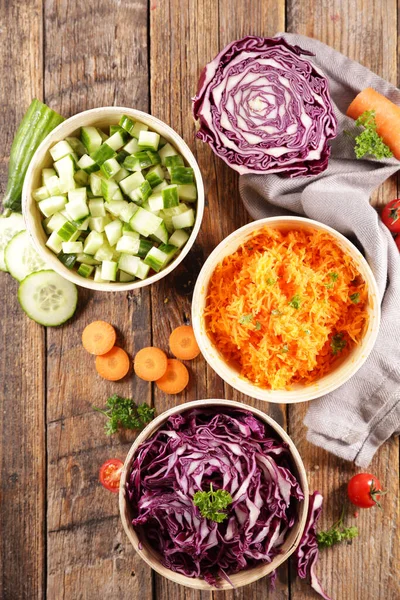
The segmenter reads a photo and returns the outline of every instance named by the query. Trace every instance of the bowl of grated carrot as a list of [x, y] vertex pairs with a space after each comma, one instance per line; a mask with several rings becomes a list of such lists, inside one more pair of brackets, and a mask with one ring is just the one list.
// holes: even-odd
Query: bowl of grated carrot
[[301, 217], [272, 217], [253, 222], [235, 231], [218, 245], [205, 262], [196, 283], [192, 305], [192, 322], [198, 344], [207, 362], [232, 387], [247, 395], [270, 402], [293, 403], [311, 400], [332, 392], [354, 375], [366, 360], [375, 343], [380, 323], [380, 306], [377, 285], [368, 263], [356, 247], [340, 233], [322, 223]]

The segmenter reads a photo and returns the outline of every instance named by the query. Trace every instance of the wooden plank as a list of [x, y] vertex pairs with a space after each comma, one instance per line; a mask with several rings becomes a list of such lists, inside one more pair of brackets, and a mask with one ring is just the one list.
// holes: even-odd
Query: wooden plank
[[[385, 499], [384, 514], [377, 510], [361, 511], [358, 519], [352, 518], [352, 509], [349, 510], [349, 524], [359, 526], [360, 536], [352, 545], [341, 545], [323, 552], [319, 563], [318, 572], [326, 591], [334, 598], [345, 598], [349, 600], [384, 598], [392, 600], [400, 597], [398, 574], [400, 542], [396, 529], [400, 523], [395, 500], [398, 491], [399, 458], [398, 441], [392, 440], [384, 445], [377, 454], [368, 470], [378, 476], [389, 491]], [[317, 38], [363, 64], [391, 82], [396, 83], [397, 54], [396, 49], [397, 24], [396, 1], [378, 2], [371, 0], [344, 0], [336, 4], [305, 0], [299, 1], [287, 0], [287, 30]], [[310, 490], [319, 489], [325, 497], [325, 505], [320, 525], [326, 529], [338, 518], [346, 495], [346, 485], [351, 476], [358, 471], [353, 465], [341, 460], [310, 444], [305, 440], [306, 430], [302, 422], [307, 410], [307, 405], [290, 406], [289, 413], [289, 431], [299, 450], [309, 474]], [[373, 204], [383, 204], [397, 195], [396, 182], [393, 177], [374, 195]], [[291, 585], [291, 597], [296, 600], [310, 598], [310, 588], [296, 578]]]
[[[129, 375], [123, 382], [111, 383], [100, 379], [95, 372], [94, 358], [86, 353], [81, 346], [81, 333], [85, 325], [96, 319], [106, 319], [116, 327], [118, 335], [117, 344], [125, 348], [131, 356], [141, 347], [151, 343], [149, 290], [145, 289], [136, 293], [109, 294], [79, 290], [79, 310], [72, 322], [61, 329], [48, 331], [48, 411], [48, 575], [47, 598], [117, 598], [122, 600], [134, 597], [150, 598], [152, 594], [152, 580], [149, 568], [138, 558], [123, 532], [118, 515], [118, 497], [104, 490], [98, 483], [98, 469], [105, 460], [112, 457], [124, 459], [134, 437], [132, 433], [118, 435], [108, 438], [103, 431], [104, 417], [92, 410], [92, 405], [103, 406], [108, 396], [114, 393], [135, 398], [139, 401], [151, 401], [150, 387], [144, 382]], [[93, 12], [77, 2], [47, 0], [45, 8], [46, 31], [45, 100], [66, 116], [92, 107], [112, 105], [131, 106], [144, 110], [148, 109], [147, 18], [147, 1], [143, 0], [123, 5], [111, 1], [103, 2]]]
[[[45, 509], [45, 438], [44, 409], [45, 405], [44, 352], [45, 330], [29, 320], [19, 307], [17, 299], [17, 284], [8, 274], [0, 272], [0, 336], [3, 341], [3, 349], [0, 359], [0, 430], [1, 434], [0, 459], [0, 595], [3, 600], [21, 600], [29, 597], [36, 600], [43, 598], [45, 571], [45, 533], [44, 529]], [[2, 197], [6, 187], [9, 154], [13, 138], [19, 123], [33, 98], [42, 96], [41, 78], [42, 74], [42, 39], [41, 0], [34, 0], [25, 6], [7, 2], [0, 2], [0, 75], [3, 83], [0, 87], [0, 101], [4, 117], [0, 133], [0, 188]]]
[[[191, 113], [191, 98], [196, 92], [198, 78], [203, 67], [230, 41], [249, 33], [260, 35], [271, 35], [284, 27], [284, 0], [263, 2], [259, 0], [250, 3], [245, 8], [242, 2], [222, 0], [217, 4], [211, 0], [198, 0], [185, 3], [170, 0], [166, 2], [152, 2], [150, 28], [151, 80], [151, 112], [172, 126], [186, 141], [196, 156], [202, 172], [206, 194], [206, 206], [202, 227], [195, 245], [182, 265], [175, 272], [152, 289], [153, 343], [167, 350], [169, 333], [175, 327], [190, 320], [190, 308], [191, 293], [198, 273], [205, 259], [222, 239], [249, 220], [240, 200], [238, 190], [238, 176], [213, 154], [206, 145], [195, 139], [195, 126]], [[224, 384], [201, 357], [187, 364], [191, 373], [191, 384], [179, 397], [168, 397], [155, 388], [154, 401], [159, 412], [179, 403], [204, 398], [232, 398], [255, 404], [254, 400], [239, 394]], [[156, 599], [210, 598], [208, 593], [202, 593], [197, 596], [192, 592], [156, 576]], [[235, 593], [235, 598], [258, 598], [267, 594], [268, 584], [265, 580]], [[277, 598], [287, 598], [287, 569], [283, 568], [282, 581], [278, 581]], [[282, 423], [286, 420], [280, 407], [268, 407], [261, 402], [256, 405], [272, 414]], [[232, 593], [221, 593], [217, 597], [231, 599]], [[169, 25], [164, 37], [156, 33], [165, 30], [165, 22]]]

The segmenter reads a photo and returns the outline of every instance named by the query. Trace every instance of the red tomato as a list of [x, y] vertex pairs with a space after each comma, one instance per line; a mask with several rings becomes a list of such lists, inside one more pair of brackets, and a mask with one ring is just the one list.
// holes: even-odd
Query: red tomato
[[118, 493], [119, 489], [121, 473], [122, 472], [123, 464], [121, 460], [117, 459], [109, 459], [101, 466], [99, 474], [101, 484], [108, 490], [114, 493]]
[[400, 234], [398, 235], [397, 235], [395, 239], [395, 244], [396, 242], [397, 247], [399, 250], [400, 252]]
[[388, 228], [392, 233], [400, 233], [400, 199], [394, 199], [382, 208], [381, 217], [383, 222]]
[[351, 478], [348, 484], [348, 496], [350, 501], [356, 506], [362, 508], [370, 508], [375, 505], [378, 505], [381, 509], [380, 501], [381, 495], [385, 494], [379, 481], [376, 477], [368, 473], [360, 473]]

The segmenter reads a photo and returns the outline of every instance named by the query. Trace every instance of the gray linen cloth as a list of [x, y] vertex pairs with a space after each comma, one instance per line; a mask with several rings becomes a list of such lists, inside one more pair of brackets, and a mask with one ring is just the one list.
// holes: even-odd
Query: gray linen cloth
[[332, 393], [312, 402], [304, 420], [308, 428], [307, 439], [346, 460], [353, 461], [361, 467], [367, 467], [379, 446], [392, 435], [400, 432], [400, 263], [399, 252], [390, 234], [369, 202], [371, 192], [400, 168], [400, 162], [393, 158], [384, 160], [356, 160], [354, 152], [354, 143], [349, 136], [341, 135], [342, 130], [354, 128], [354, 121], [345, 115], [348, 106], [357, 93], [366, 87], [372, 87], [400, 106], [400, 91], [367, 69], [320, 42], [304, 36], [280, 33], [288, 42], [310, 51], [315, 55], [309, 59], [329, 77], [331, 95], [338, 120], [338, 135], [331, 145], [332, 151], [328, 169], [318, 176], [289, 179], [278, 175], [259, 175], [247, 174], [240, 177], [239, 188], [245, 207], [254, 219], [270, 216], [300, 214], [329, 225], [344, 234], [362, 250], [376, 278], [381, 300], [382, 318], [379, 336], [371, 354], [360, 370], [348, 382]]

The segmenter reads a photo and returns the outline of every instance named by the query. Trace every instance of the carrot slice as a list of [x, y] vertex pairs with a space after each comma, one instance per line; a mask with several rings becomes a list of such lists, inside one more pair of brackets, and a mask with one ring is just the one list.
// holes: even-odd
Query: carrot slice
[[356, 120], [360, 116], [367, 110], [374, 110], [378, 134], [381, 136], [384, 142], [391, 150], [396, 158], [400, 160], [400, 137], [398, 134], [400, 127], [400, 107], [372, 88], [365, 88], [353, 100], [347, 110], [347, 115]]
[[161, 349], [154, 347], [145, 347], [136, 354], [134, 361], [134, 369], [137, 376], [146, 381], [154, 381], [163, 376], [167, 369], [167, 356]]
[[114, 346], [110, 351], [105, 354], [96, 357], [96, 369], [99, 375], [105, 379], [112, 381], [116, 381], [122, 379], [128, 372], [130, 368], [130, 360], [128, 354], [121, 347]]
[[164, 375], [156, 381], [156, 385], [164, 392], [168, 394], [178, 394], [186, 387], [189, 381], [189, 374], [185, 365], [177, 359], [168, 359], [167, 369]]
[[96, 355], [102, 355], [110, 351], [115, 344], [116, 338], [116, 333], [114, 327], [105, 321], [98, 320], [93, 322], [86, 326], [82, 333], [82, 343], [84, 348], [90, 353]]
[[191, 360], [197, 357], [200, 353], [200, 349], [195, 338], [192, 326], [182, 325], [173, 330], [169, 339], [169, 344], [172, 354], [179, 359], [184, 360]]

